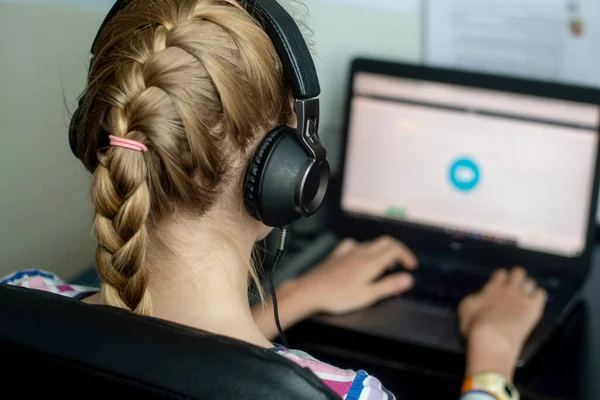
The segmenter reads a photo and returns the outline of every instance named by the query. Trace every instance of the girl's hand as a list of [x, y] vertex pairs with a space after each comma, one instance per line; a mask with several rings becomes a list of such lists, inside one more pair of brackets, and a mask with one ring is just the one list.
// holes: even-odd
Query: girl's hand
[[509, 272], [501, 269], [495, 272], [490, 280], [480, 292], [472, 295], [463, 300], [459, 308], [459, 314], [462, 333], [468, 338], [469, 347], [467, 375], [472, 375], [482, 372], [495, 372], [505, 375], [506, 379], [511, 379], [517, 359], [525, 342], [542, 317], [546, 300], [546, 292], [538, 287], [522, 268], [516, 268]]
[[373, 241], [361, 244], [349, 239], [343, 241], [327, 259], [304, 276], [297, 282], [305, 293], [305, 300], [312, 303], [314, 312], [323, 312], [335, 314], [341, 314], [367, 307], [385, 298], [400, 294], [409, 290], [413, 285], [413, 277], [407, 273], [395, 273], [380, 280], [376, 280], [387, 270], [397, 264], [401, 264], [406, 268], [414, 270], [417, 266], [417, 260], [413, 253], [402, 243], [390, 237], [385, 236]]

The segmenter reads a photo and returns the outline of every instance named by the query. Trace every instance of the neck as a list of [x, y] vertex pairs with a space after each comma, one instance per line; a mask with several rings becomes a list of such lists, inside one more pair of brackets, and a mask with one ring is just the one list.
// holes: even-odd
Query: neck
[[210, 211], [200, 219], [175, 218], [170, 221], [167, 226], [160, 225], [160, 232], [156, 232], [153, 238], [168, 237], [168, 243], [155, 239], [150, 247], [148, 257], [150, 273], [149, 288], [151, 292], [155, 317], [168, 320], [218, 334], [235, 338], [263, 347], [272, 347], [271, 343], [263, 335], [252, 317], [248, 296], [249, 274], [252, 253], [257, 236], [257, 224], [248, 220], [240, 225], [240, 218], [227, 219]]

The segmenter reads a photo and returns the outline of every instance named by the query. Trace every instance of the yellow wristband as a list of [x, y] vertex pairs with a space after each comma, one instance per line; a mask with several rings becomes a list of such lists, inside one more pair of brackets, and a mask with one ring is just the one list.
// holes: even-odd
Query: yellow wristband
[[461, 392], [463, 394], [475, 391], [479, 391], [487, 393], [493, 396], [498, 400], [520, 400], [520, 395], [516, 388], [501, 375], [492, 373], [482, 373], [468, 378], [464, 381]]

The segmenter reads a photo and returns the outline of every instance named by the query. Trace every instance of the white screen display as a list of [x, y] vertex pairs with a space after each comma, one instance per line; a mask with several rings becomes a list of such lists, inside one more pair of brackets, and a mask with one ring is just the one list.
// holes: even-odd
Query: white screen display
[[526, 249], [565, 256], [576, 256], [585, 249], [597, 155], [599, 114], [598, 106], [442, 84], [360, 73], [356, 77], [350, 117], [342, 202], [343, 209], [347, 212], [376, 217], [390, 218], [496, 241], [509, 242]]

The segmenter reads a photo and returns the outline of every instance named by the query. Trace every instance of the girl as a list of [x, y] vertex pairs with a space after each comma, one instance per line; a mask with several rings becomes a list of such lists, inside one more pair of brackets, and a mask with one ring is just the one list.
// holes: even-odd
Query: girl
[[[100, 293], [81, 295], [82, 289], [65, 286], [52, 275], [19, 274], [4, 282], [54, 290], [83, 297], [85, 302], [120, 307], [138, 314], [159, 317], [271, 349], [275, 331], [270, 303], [251, 311], [248, 296], [249, 278], [260, 288], [251, 260], [254, 244], [267, 235], [271, 229], [250, 217], [244, 206], [241, 191], [244, 173], [263, 132], [281, 124], [296, 124], [290, 93], [278, 54], [264, 30], [236, 0], [135, 0], [103, 29], [95, 49], [84, 101], [82, 131], [85, 167], [94, 171], [90, 194], [95, 208], [94, 231], [97, 239], [96, 264], [103, 285]], [[494, 382], [509, 382], [521, 347], [542, 313], [545, 295], [521, 269], [497, 272], [482, 292], [467, 298], [460, 307], [461, 329], [470, 341], [464, 400], [496, 398]], [[418, 264], [411, 252], [392, 238], [381, 238], [371, 243], [343, 242], [324, 263], [305, 276], [280, 288], [282, 322], [286, 327], [316, 312], [347, 312], [408, 289], [413, 284], [408, 274], [397, 274], [375, 281], [385, 268], [399, 262], [412, 269]], [[278, 354], [311, 369], [343, 398], [393, 399], [377, 379], [360, 372], [336, 369], [296, 350], [277, 348]], [[491, 394], [473, 391], [479, 387]]]

